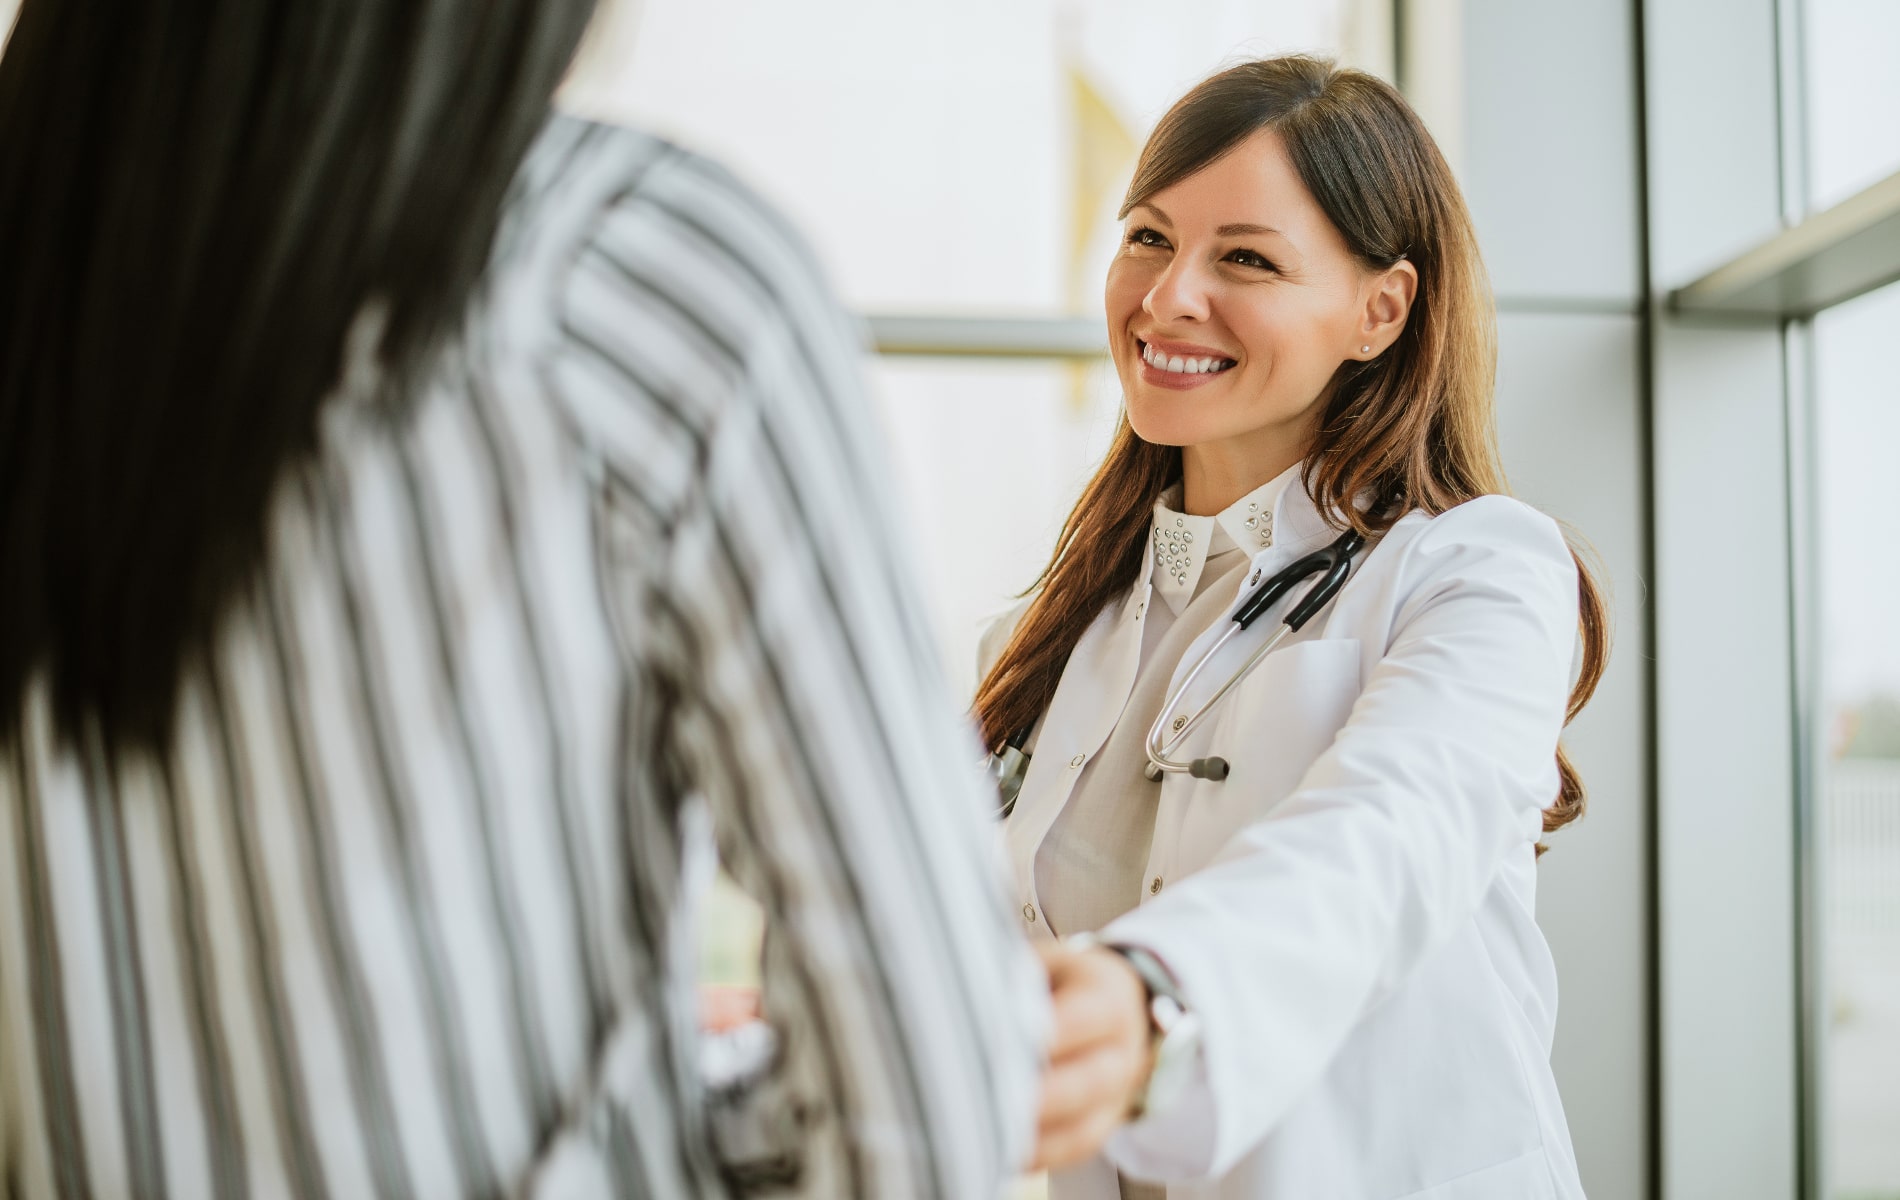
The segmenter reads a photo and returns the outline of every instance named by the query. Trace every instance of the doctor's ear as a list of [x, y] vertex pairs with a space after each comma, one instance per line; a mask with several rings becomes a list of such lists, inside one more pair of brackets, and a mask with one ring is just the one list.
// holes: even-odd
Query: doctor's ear
[[1368, 276], [1362, 289], [1363, 308], [1357, 342], [1351, 349], [1351, 357], [1363, 360], [1375, 358], [1401, 336], [1417, 291], [1419, 273], [1408, 259], [1401, 259], [1391, 266]]

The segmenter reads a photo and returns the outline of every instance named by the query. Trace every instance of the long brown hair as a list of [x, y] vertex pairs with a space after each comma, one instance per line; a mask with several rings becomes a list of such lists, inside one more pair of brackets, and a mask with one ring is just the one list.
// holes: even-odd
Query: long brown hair
[[[1242, 63], [1206, 79], [1174, 105], [1147, 139], [1120, 214], [1212, 163], [1260, 129], [1275, 129], [1304, 184], [1365, 267], [1382, 271], [1407, 258], [1418, 271], [1418, 291], [1402, 336], [1377, 359], [1344, 363], [1319, 416], [1316, 438], [1302, 465], [1303, 483], [1321, 511], [1373, 538], [1414, 508], [1435, 516], [1480, 495], [1508, 493], [1496, 445], [1493, 399], [1496, 356], [1495, 309], [1471, 222], [1453, 175], [1423, 124], [1396, 89], [1373, 76], [1307, 56], [1287, 56]], [[1143, 441], [1123, 416], [1111, 449], [1064, 524], [1050, 562], [1030, 590], [1036, 595], [979, 690], [975, 707], [983, 737], [993, 750], [1032, 724], [1048, 706], [1075, 645], [1094, 618], [1138, 579], [1153, 502], [1181, 473], [1181, 450]], [[1590, 570], [1578, 557], [1582, 665], [1568, 703], [1566, 724], [1592, 696], [1607, 660], [1609, 633], [1601, 594]], [[1560, 789], [1543, 822], [1547, 833], [1573, 821], [1584, 809], [1583, 783], [1559, 746]], [[1366, 509], [1352, 501], [1365, 496], [1401, 496], [1404, 503]]]

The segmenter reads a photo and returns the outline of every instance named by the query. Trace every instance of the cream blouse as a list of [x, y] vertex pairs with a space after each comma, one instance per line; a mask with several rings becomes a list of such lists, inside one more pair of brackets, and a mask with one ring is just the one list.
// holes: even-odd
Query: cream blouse
[[1236, 573], [1246, 569], [1253, 554], [1272, 543], [1272, 507], [1265, 495], [1274, 486], [1270, 482], [1212, 518], [1180, 513], [1180, 485], [1163, 494], [1154, 506], [1155, 538], [1151, 611], [1145, 613], [1142, 646], [1135, 682], [1122, 715], [1102, 750], [1084, 766], [1069, 800], [1038, 849], [1035, 866], [1037, 889], [1050, 930], [1058, 936], [1097, 929], [1136, 906], [1160, 797], [1160, 783], [1146, 778], [1145, 737], [1163, 702], [1175, 668], [1192, 642], [1225, 613], [1237, 594]]

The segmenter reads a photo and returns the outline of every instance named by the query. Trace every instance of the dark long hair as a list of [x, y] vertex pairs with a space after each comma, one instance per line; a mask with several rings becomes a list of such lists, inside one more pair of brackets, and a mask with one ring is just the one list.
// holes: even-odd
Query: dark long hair
[[44, 672], [62, 741], [95, 727], [111, 744], [161, 748], [168, 740], [180, 674], [263, 561], [267, 506], [280, 480], [313, 456], [321, 403], [337, 379], [345, 333], [372, 300], [386, 317], [377, 354], [388, 379], [412, 379], [459, 321], [491, 250], [505, 193], [585, 32], [595, 0], [146, 0], [124, 5], [25, 0], [0, 66], [0, 633], [0, 738], [16, 724], [27, 687]]
[[[1202, 81], [1166, 113], [1144, 146], [1120, 214], [1209, 165], [1261, 128], [1277, 130], [1301, 179], [1364, 266], [1379, 271], [1408, 258], [1419, 272], [1419, 289], [1402, 336], [1379, 358], [1342, 365], [1303, 467], [1303, 481], [1320, 508], [1374, 537], [1411, 509], [1437, 514], [1481, 495], [1508, 492], [1496, 447], [1493, 396], [1496, 357], [1494, 304], [1470, 219], [1455, 179], [1423, 124], [1398, 92], [1375, 76], [1296, 54], [1240, 64]], [[992, 749], [1035, 720], [1049, 704], [1072, 651], [1091, 620], [1138, 579], [1151, 504], [1181, 473], [1181, 451], [1141, 440], [1124, 418], [1110, 451], [1065, 523], [1034, 600], [979, 690], [975, 712]], [[1582, 668], [1569, 700], [1567, 720], [1582, 710], [1597, 686], [1607, 659], [1610, 629], [1594, 575], [1578, 558]], [[1545, 812], [1546, 833], [1574, 820], [1584, 809], [1583, 782], [1559, 746], [1560, 791]], [[1403, 496], [1406, 503], [1363, 510], [1352, 502], [1362, 496]]]

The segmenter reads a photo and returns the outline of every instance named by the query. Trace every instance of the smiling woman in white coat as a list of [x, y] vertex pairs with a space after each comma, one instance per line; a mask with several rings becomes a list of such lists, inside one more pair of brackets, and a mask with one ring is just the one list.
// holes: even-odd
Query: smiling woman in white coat
[[[1057, 1012], [1037, 1152], [1056, 1200], [1158, 1197], [1222, 1200], [1573, 1200], [1583, 1194], [1549, 1058], [1558, 991], [1552, 959], [1533, 916], [1540, 837], [1580, 815], [1584, 791], [1558, 740], [1601, 676], [1608, 640], [1596, 587], [1552, 520], [1507, 495], [1494, 435], [1495, 312], [1466, 207], [1438, 148], [1398, 92], [1375, 78], [1307, 57], [1245, 62], [1202, 82], [1162, 119], [1143, 151], [1121, 213], [1126, 227], [1105, 286], [1110, 346], [1125, 394], [1126, 419], [1027, 600], [987, 632], [977, 716], [1000, 765], [1029, 758], [1005, 826], [1022, 922], [1045, 951]], [[1349, 532], [1363, 539], [1342, 588], [1294, 631], [1284, 619], [1319, 578], [1299, 583], [1243, 631], [1234, 612], [1277, 573]], [[1195, 717], [1274, 635], [1281, 639], [1233, 689]]]

